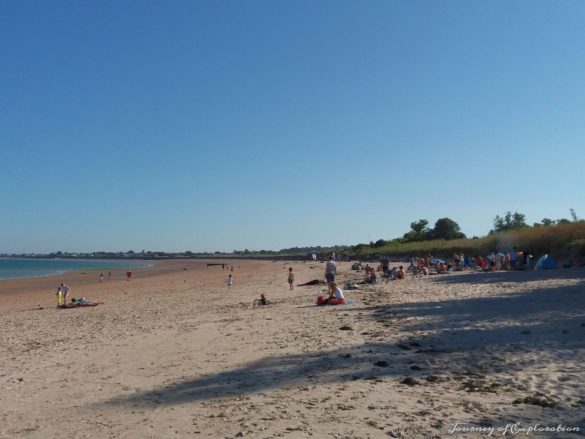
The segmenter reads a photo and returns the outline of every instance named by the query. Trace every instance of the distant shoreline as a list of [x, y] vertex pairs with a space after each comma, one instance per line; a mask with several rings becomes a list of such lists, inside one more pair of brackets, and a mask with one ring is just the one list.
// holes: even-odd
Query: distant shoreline
[[75, 271], [90, 272], [136, 269], [142, 269], [152, 267], [152, 263], [142, 262], [135, 260], [121, 263], [122, 260], [74, 258], [14, 258], [2, 257], [0, 260], [0, 281], [8, 280], [29, 279], [58, 276], [62, 276]]

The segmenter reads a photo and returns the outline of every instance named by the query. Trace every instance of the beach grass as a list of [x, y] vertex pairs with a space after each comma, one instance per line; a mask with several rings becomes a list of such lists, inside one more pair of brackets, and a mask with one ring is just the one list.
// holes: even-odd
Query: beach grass
[[[429, 253], [438, 256], [449, 256], [456, 252], [461, 252], [472, 255], [485, 255], [494, 251], [508, 250], [515, 246], [520, 251], [529, 251], [535, 255], [548, 253], [562, 261], [574, 257], [581, 258], [585, 257], [585, 220], [572, 223], [543, 227], [529, 227], [516, 230], [490, 234], [484, 237], [471, 239], [439, 240], [433, 240], [413, 242], [404, 242], [400, 240], [394, 240], [382, 246], [362, 244], [346, 249], [339, 249], [338, 253], [347, 255], [356, 259], [366, 259], [381, 255], [400, 257], [422, 256]], [[335, 247], [329, 250], [335, 251]]]

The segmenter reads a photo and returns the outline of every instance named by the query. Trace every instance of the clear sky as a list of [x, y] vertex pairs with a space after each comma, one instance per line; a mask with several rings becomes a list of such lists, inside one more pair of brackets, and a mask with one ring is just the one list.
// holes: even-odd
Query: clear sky
[[528, 222], [569, 217], [569, 207], [585, 218], [585, 2], [580, 0], [456, 1], [180, 1], [0, 0], [0, 145], [2, 169], [0, 176], [0, 252], [99, 251], [191, 251], [280, 249], [291, 246], [349, 244], [402, 236], [417, 219], [453, 218], [468, 236], [488, 234], [495, 216], [509, 210], [524, 213]]

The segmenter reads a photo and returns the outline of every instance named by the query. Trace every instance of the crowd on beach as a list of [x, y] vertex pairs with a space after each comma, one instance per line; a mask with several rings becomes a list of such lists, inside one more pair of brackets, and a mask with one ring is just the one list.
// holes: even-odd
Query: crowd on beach
[[[410, 258], [409, 264], [405, 269], [404, 265], [390, 266], [390, 258], [386, 257], [380, 260], [380, 264], [374, 267], [368, 263], [364, 265], [360, 262], [356, 262], [351, 265], [352, 270], [365, 272], [361, 284], [373, 284], [395, 280], [404, 280], [407, 276], [407, 272], [411, 273], [413, 278], [430, 275], [439, 275], [451, 273], [457, 271], [482, 272], [490, 272], [527, 270], [547, 268], [541, 264], [549, 257], [548, 252], [540, 258], [533, 267], [533, 255], [529, 250], [520, 251], [515, 247], [503, 251], [496, 250], [485, 256], [465, 254], [461, 252], [454, 253], [450, 259], [446, 260], [435, 258], [430, 254], [422, 257], [418, 256]], [[328, 296], [319, 296], [316, 304], [339, 304], [347, 302], [342, 289], [334, 282], [337, 271], [335, 254], [331, 254], [327, 259], [324, 276], [328, 287]], [[289, 270], [288, 282], [291, 290], [293, 289], [294, 275], [292, 266]], [[343, 288], [354, 289], [360, 288], [355, 284], [347, 283]], [[319, 285], [322, 281], [314, 280], [301, 285]]]
[[456, 271], [463, 271], [467, 270], [484, 272], [505, 271], [528, 270], [532, 269], [532, 262], [533, 256], [530, 251], [518, 251], [515, 246], [510, 250], [500, 251], [496, 250], [485, 256], [478, 255], [474, 256], [465, 254], [461, 252], [453, 254], [452, 258], [446, 261], [441, 259], [436, 259], [430, 254], [424, 257], [411, 257], [409, 269], [413, 272], [413, 276], [432, 274], [444, 274]]
[[454, 253], [451, 258], [445, 260], [434, 257], [430, 254], [411, 257], [406, 268], [402, 265], [396, 267], [390, 265], [390, 258], [386, 257], [381, 259], [379, 265], [371, 266], [368, 262], [364, 266], [360, 261], [352, 264], [352, 270], [364, 272], [363, 284], [375, 284], [381, 281], [385, 282], [404, 279], [409, 272], [414, 278], [429, 275], [438, 275], [451, 273], [456, 271], [485, 272], [513, 271], [552, 268], [542, 264], [547, 259], [551, 264], [555, 264], [547, 253], [540, 257], [537, 262], [533, 263], [534, 258], [531, 252], [526, 250], [520, 251], [515, 247], [510, 249], [501, 251], [496, 250], [485, 256], [465, 254], [461, 252]]
[[[378, 266], [372, 266], [368, 263], [355, 262], [351, 265], [352, 270], [365, 272], [361, 284], [373, 284], [405, 279], [409, 272], [413, 278], [424, 276], [447, 274], [456, 271], [489, 272], [525, 270], [531, 270], [533, 257], [530, 251], [520, 251], [514, 247], [508, 250], [502, 251], [496, 250], [485, 256], [465, 254], [461, 252], [454, 253], [452, 257], [446, 260], [435, 258], [430, 254], [411, 257], [408, 265], [391, 266], [389, 257], [382, 258]], [[337, 259], [334, 253], [327, 257], [324, 273], [325, 281], [315, 279], [298, 286], [327, 284], [327, 296], [319, 296], [316, 304], [341, 304], [347, 302], [342, 289], [335, 281], [337, 273]], [[91, 302], [84, 298], [80, 301], [74, 299], [68, 304], [67, 300], [72, 288], [63, 283], [57, 288], [57, 307], [70, 307], [77, 303], [84, 305]], [[223, 263], [208, 263], [207, 267], [214, 265], [221, 265], [222, 269], [229, 272], [225, 282], [230, 290], [234, 282], [234, 266]], [[295, 274], [293, 268], [289, 266], [287, 276], [287, 282], [290, 290], [294, 290]], [[357, 284], [345, 283], [344, 289], [358, 289]], [[130, 281], [133, 274], [129, 269], [126, 273], [126, 280]], [[540, 261], [547, 258], [549, 254], [545, 254], [533, 268], [538, 269]], [[99, 276], [99, 281], [103, 282], [106, 277], [102, 271]], [[263, 305], [269, 303], [264, 296], [261, 301]], [[311, 260], [317, 261], [316, 254], [311, 254]], [[107, 272], [107, 278], [111, 279], [111, 272]]]

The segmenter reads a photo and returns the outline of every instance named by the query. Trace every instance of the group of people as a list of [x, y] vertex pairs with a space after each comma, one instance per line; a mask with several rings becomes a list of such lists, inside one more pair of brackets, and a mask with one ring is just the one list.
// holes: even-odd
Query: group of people
[[72, 290], [67, 284], [61, 283], [57, 288], [56, 292], [57, 302], [57, 308], [69, 308], [87, 306], [97, 306], [102, 302], [93, 302], [84, 297], [79, 299], [73, 298], [68, 303], [68, 297]]
[[65, 305], [67, 302], [68, 297], [71, 291], [71, 288], [67, 285], [65, 283], [61, 283], [57, 288], [56, 292], [57, 302], [57, 306]]
[[510, 250], [500, 251], [496, 250], [484, 257], [480, 255], [472, 256], [462, 253], [464, 252], [455, 253], [451, 259], [447, 261], [435, 259], [429, 254], [423, 257], [415, 257], [411, 258], [409, 269], [413, 272], [413, 278], [419, 275], [436, 274], [445, 274], [455, 271], [462, 271], [466, 270], [491, 272], [498, 271], [505, 271], [526, 270], [530, 269], [533, 257], [530, 251], [518, 251], [515, 246]]
[[334, 255], [330, 255], [326, 263], [325, 268], [325, 277], [327, 282], [328, 288], [328, 297], [320, 296], [318, 297], [317, 302], [318, 305], [326, 305], [324, 304], [336, 305], [345, 303], [346, 301], [344, 294], [342, 290], [335, 281], [335, 278], [337, 274], [337, 265], [335, 261]]

